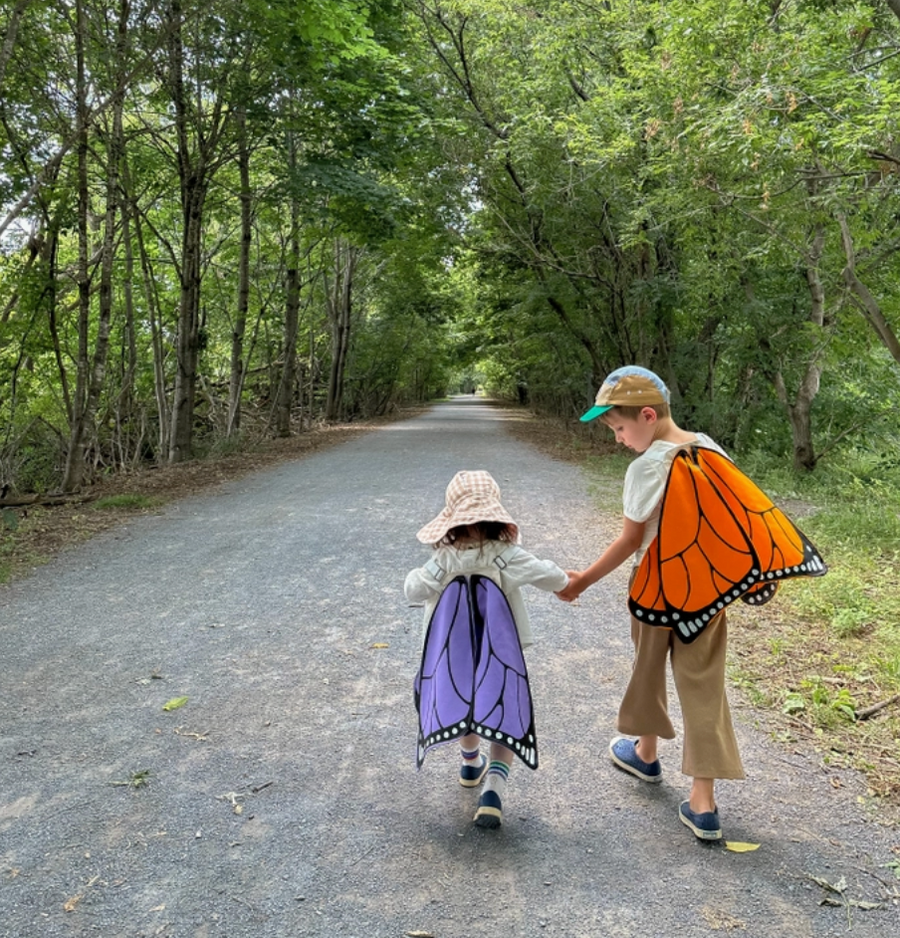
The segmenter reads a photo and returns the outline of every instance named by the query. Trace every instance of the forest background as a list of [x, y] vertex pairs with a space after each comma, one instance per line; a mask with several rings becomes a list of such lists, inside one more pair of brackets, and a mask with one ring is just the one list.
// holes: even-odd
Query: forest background
[[[526, 406], [557, 434], [553, 446], [579, 458], [606, 450], [602, 428], [576, 426], [605, 374], [625, 362], [650, 366], [670, 383], [678, 423], [707, 430], [767, 489], [809, 515], [802, 524], [833, 567], [824, 581], [798, 588], [779, 627], [752, 640], [734, 675], [799, 731], [827, 740], [827, 755], [865, 768], [876, 794], [900, 793], [900, 427], [900, 0], [534, 0], [4, 0], [0, 14], [0, 522], [7, 554], [25, 522], [16, 504], [52, 493], [75, 493], [144, 468], [252, 450], [264, 441], [382, 415], [456, 391], [482, 391]], [[591, 471], [621, 474], [621, 464], [606, 454]]]

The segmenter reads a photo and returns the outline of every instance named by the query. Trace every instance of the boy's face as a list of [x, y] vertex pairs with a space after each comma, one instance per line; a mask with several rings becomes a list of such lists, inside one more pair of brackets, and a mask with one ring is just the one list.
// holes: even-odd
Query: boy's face
[[656, 428], [657, 415], [651, 408], [647, 407], [642, 410], [636, 418], [625, 417], [614, 408], [604, 415], [604, 421], [613, 431], [617, 442], [639, 453], [645, 452], [653, 442]]

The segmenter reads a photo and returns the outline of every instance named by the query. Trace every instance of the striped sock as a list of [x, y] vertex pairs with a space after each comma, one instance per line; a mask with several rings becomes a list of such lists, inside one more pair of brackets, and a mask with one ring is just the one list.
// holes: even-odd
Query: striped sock
[[491, 790], [502, 796], [507, 781], [509, 776], [510, 768], [505, 762], [497, 760], [493, 760], [490, 764], [486, 778], [484, 790]]
[[480, 752], [479, 746], [470, 751], [463, 748], [461, 748], [461, 752], [462, 758], [465, 763], [473, 763], [479, 758]]

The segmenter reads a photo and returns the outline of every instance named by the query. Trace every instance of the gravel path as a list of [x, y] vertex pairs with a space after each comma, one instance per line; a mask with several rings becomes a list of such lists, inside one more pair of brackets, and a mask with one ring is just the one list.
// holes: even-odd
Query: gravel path
[[[897, 881], [888, 867], [899, 836], [865, 816], [858, 780], [767, 740], [748, 705], [734, 701], [748, 781], [720, 784], [719, 799], [727, 839], [761, 844], [755, 853], [737, 853], [697, 842], [675, 814], [686, 791], [678, 741], [663, 745], [665, 784], [649, 787], [613, 769], [605, 753], [630, 663], [622, 572], [601, 583], [572, 608], [535, 589], [527, 593], [538, 643], [528, 653], [541, 751], [539, 772], [514, 765], [500, 831], [481, 831], [470, 823], [477, 795], [456, 784], [456, 752], [434, 751], [417, 774], [411, 686], [421, 639], [421, 609], [407, 607], [401, 587], [405, 573], [428, 556], [413, 535], [442, 507], [445, 484], [462, 467], [492, 471], [529, 549], [566, 567], [588, 563], [615, 532], [601, 529], [580, 470], [519, 444], [504, 432], [504, 413], [476, 399], [460, 398], [344, 444], [167, 507], [80, 547], [0, 592], [3, 716], [0, 743], [0, 937], [171, 936], [194, 938], [469, 936], [701, 936], [723, 931], [752, 936], [892, 936], [900, 933]], [[880, 910], [819, 904], [831, 894], [811, 877], [845, 887], [845, 900], [884, 903]], [[162, 705], [184, 695], [188, 703], [167, 713]]]

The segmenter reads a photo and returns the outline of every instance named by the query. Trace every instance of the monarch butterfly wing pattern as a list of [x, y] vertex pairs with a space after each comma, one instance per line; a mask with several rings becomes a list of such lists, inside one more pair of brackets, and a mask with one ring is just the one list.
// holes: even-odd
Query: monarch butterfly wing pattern
[[781, 580], [794, 576], [819, 576], [827, 569], [814, 546], [748, 477], [726, 457], [707, 448], [695, 447], [675, 454], [660, 509], [659, 533], [644, 556], [632, 584], [628, 603], [633, 615], [650, 624], [671, 628], [683, 642], [693, 641], [723, 608], [738, 598], [759, 606], [773, 597]]
[[[647, 550], [632, 584], [628, 605], [635, 617], [652, 625], [672, 628], [682, 641], [689, 642], [695, 639], [718, 611], [717, 606], [726, 590], [752, 567], [753, 558], [751, 545], [698, 465], [683, 450], [676, 455], [669, 473], [660, 510], [659, 533]], [[711, 517], [717, 519], [715, 528], [710, 522]]]
[[773, 599], [778, 590], [779, 582], [761, 582], [752, 587], [745, 593], [740, 596], [741, 601], [750, 605], [762, 605]]
[[427, 628], [420, 667], [414, 682], [414, 700], [418, 715], [417, 766], [421, 766], [428, 751], [435, 746], [467, 734], [471, 720], [474, 695], [476, 634], [467, 580], [462, 575], [449, 583], [439, 598]]
[[781, 509], [727, 458], [711, 450], [699, 449], [698, 455], [711, 479], [715, 480], [724, 499], [746, 532], [756, 551], [759, 573], [752, 569], [753, 584], [739, 595], [743, 602], [753, 605], [761, 605], [773, 598], [781, 581], [798, 576], [823, 576], [827, 571], [827, 566], [815, 546]]
[[472, 586], [475, 618], [484, 627], [476, 666], [471, 731], [492, 742], [498, 742], [510, 749], [531, 769], [538, 768], [538, 756], [531, 691], [525, 662], [513, 613], [504, 592], [488, 577], [472, 575]]

